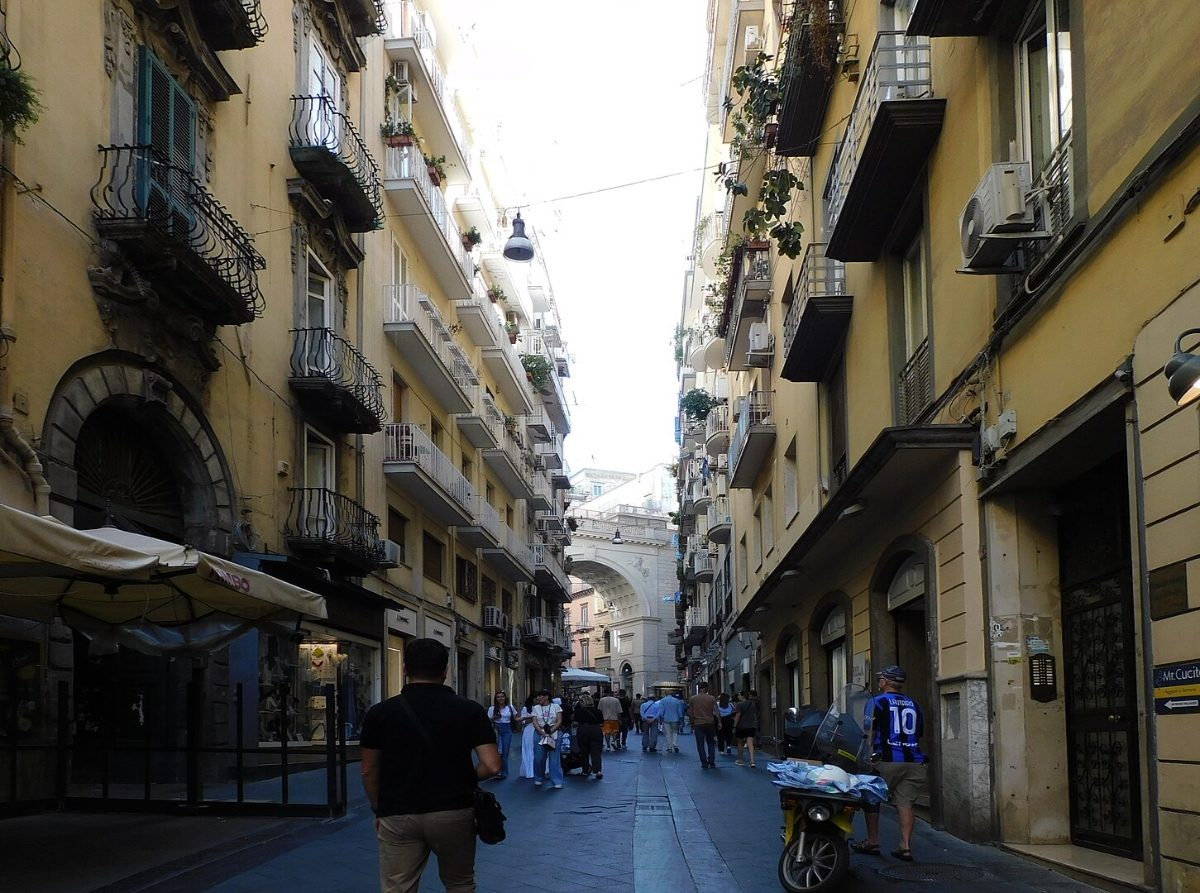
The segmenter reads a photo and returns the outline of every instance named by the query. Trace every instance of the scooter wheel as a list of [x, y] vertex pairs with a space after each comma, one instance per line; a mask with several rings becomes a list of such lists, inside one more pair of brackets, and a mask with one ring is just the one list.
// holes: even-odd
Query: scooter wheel
[[786, 846], [780, 857], [778, 868], [778, 876], [783, 887], [791, 893], [816, 893], [834, 889], [840, 885], [849, 871], [849, 849], [844, 835], [817, 828], [808, 830], [804, 836], [804, 852], [799, 852], [799, 837]]

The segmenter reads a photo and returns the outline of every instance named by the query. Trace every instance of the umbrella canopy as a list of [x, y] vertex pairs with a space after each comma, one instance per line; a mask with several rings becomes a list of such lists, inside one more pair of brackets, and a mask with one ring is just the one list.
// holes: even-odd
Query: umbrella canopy
[[572, 682], [587, 683], [611, 683], [611, 677], [600, 673], [574, 668], [567, 668], [562, 671], [560, 679], [564, 683]]
[[107, 624], [185, 624], [214, 614], [253, 621], [294, 613], [323, 618], [328, 616], [323, 597], [270, 576], [186, 546], [111, 528], [78, 531], [53, 521], [8, 509], [0, 517], [0, 614], [48, 621], [65, 608]]

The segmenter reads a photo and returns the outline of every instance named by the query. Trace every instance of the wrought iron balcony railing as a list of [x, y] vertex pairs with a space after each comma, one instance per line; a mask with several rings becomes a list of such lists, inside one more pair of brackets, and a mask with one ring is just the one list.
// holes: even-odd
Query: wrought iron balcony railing
[[290, 385], [302, 395], [316, 394], [310, 408], [341, 425], [340, 430], [355, 433], [373, 433], [380, 430], [384, 416], [381, 376], [361, 353], [348, 341], [327, 328], [293, 329]]
[[812, 243], [806, 250], [800, 271], [795, 294], [784, 323], [783, 331], [784, 349], [785, 355], [791, 351], [804, 307], [810, 297], [829, 295], [846, 295], [846, 272], [844, 263], [825, 256], [823, 243]]
[[932, 90], [931, 46], [928, 37], [909, 36], [903, 31], [878, 33], [866, 70], [863, 75], [844, 136], [835, 153], [827, 186], [829, 230], [835, 229], [873, 123], [882, 102], [928, 98]]
[[342, 561], [360, 570], [368, 570], [384, 562], [384, 545], [378, 534], [379, 518], [353, 500], [332, 490], [323, 488], [289, 488], [292, 495], [291, 507], [285, 523], [285, 536], [291, 548], [300, 551], [317, 553], [320, 561]]
[[91, 192], [98, 232], [105, 238], [119, 242], [141, 273], [162, 291], [180, 301], [206, 319], [219, 324], [241, 324], [263, 314], [264, 304], [256, 273], [266, 266], [251, 237], [188, 169], [175, 164], [148, 145], [101, 147], [102, 165], [99, 179]]
[[337, 203], [347, 226], [351, 231], [360, 232], [382, 228], [383, 215], [382, 194], [379, 169], [366, 144], [348, 117], [339, 110], [334, 99], [325, 95], [292, 96], [293, 113], [290, 129], [290, 153], [294, 164], [304, 177], [309, 180], [323, 197]]

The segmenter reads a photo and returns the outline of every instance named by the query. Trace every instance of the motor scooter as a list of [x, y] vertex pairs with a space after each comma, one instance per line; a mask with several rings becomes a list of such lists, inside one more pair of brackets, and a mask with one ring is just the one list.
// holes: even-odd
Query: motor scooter
[[[813, 788], [785, 787], [779, 791], [780, 807], [784, 815], [783, 849], [778, 864], [779, 881], [789, 893], [818, 893], [836, 889], [848, 875], [850, 858], [848, 839], [853, 831], [853, 812], [865, 802], [857, 793], [833, 793]], [[785, 715], [783, 750], [785, 757], [813, 760], [850, 772], [871, 772], [869, 757], [869, 739], [864, 730], [863, 712], [870, 693], [858, 686], [848, 687], [826, 713], [811, 707], [789, 707]]]

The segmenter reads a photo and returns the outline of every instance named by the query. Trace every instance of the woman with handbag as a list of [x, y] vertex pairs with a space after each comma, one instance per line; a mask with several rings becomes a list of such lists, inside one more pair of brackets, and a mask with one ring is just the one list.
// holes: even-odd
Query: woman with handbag
[[516, 714], [509, 702], [507, 694], [501, 690], [494, 694], [493, 705], [488, 708], [488, 717], [492, 722], [495, 730], [502, 763], [502, 768], [496, 779], [507, 779], [508, 766]]
[[523, 728], [521, 742], [521, 778], [534, 778], [534, 772], [536, 741], [535, 729], [532, 723], [533, 715], [532, 711], [535, 704], [536, 696], [532, 694], [527, 697], [518, 721]]
[[583, 776], [587, 777], [594, 772], [597, 780], [603, 779], [602, 758], [604, 739], [602, 728], [603, 718], [599, 709], [594, 706], [594, 702], [590, 694], [583, 693], [573, 714], [577, 725], [577, 736], [582, 765]]
[[561, 726], [562, 714], [561, 708], [550, 701], [550, 692], [544, 689], [538, 692], [537, 701], [532, 710], [532, 724], [538, 739], [535, 749], [534, 780], [535, 786], [541, 786], [547, 774], [547, 764], [551, 784], [554, 789], [563, 789], [563, 772], [558, 747], [558, 732]]
[[717, 746], [722, 754], [728, 755], [733, 745], [734, 737], [734, 705], [730, 700], [729, 692], [722, 692], [719, 698], [717, 708], [719, 719], [717, 734], [718, 741]]

